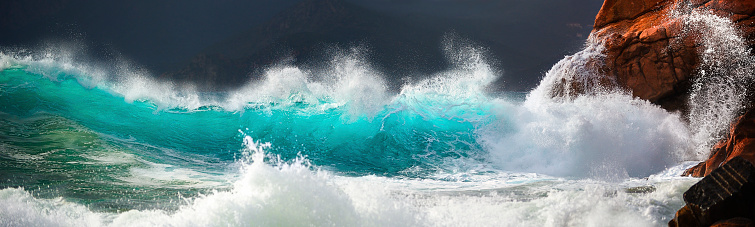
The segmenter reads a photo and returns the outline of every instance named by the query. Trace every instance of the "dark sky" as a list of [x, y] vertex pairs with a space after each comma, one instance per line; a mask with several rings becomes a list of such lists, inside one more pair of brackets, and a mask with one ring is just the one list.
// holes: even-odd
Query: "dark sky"
[[[158, 0], [101, 1], [87, 0], [5, 0], [0, 2], [0, 46], [32, 46], [51, 39], [74, 39], [89, 46], [115, 52], [153, 71], [165, 70], [185, 62], [201, 51], [236, 34], [264, 23], [268, 20], [301, 0]], [[593, 21], [603, 1], [598, 0], [346, 0], [374, 11], [402, 18], [416, 18], [426, 24], [439, 23], [467, 23], [473, 32], [469, 38], [493, 39], [511, 43], [512, 51], [525, 52], [553, 52], [547, 56], [568, 54], [577, 51], [591, 29]], [[573, 27], [577, 33], [564, 38], [562, 34], [552, 34], [552, 27]]]
[[263, 22], [282, 10], [292, 5], [297, 0], [251, 0], [247, 1], [229, 0], [134, 0], [122, 1], [70, 0], [52, 1], [46, 0], [5, 0], [0, 3], [0, 35], [0, 45], [32, 45], [51, 39], [80, 39], [90, 45], [105, 45], [144, 65], [153, 66], [175, 63], [189, 57], [209, 45], [235, 33]]

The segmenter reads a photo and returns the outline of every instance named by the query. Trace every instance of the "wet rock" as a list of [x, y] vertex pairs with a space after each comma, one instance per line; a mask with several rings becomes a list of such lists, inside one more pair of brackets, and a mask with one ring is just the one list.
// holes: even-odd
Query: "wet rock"
[[698, 220], [700, 219], [699, 214], [702, 212], [689, 205], [686, 205], [680, 209], [676, 212], [675, 217], [668, 223], [669, 227], [681, 227], [690, 226], [688, 227], [697, 226], [702, 226]]
[[719, 221], [711, 225], [711, 227], [755, 227], [755, 225], [751, 219], [750, 219], [739, 217], [736, 218], [728, 219], [727, 220]]
[[[697, 49], [703, 44], [698, 35], [688, 34], [690, 30], [680, 17], [674, 16], [673, 12], [697, 10], [705, 10], [730, 19], [739, 27], [750, 46], [755, 45], [755, 3], [750, 0], [606, 0], [596, 18], [591, 37], [596, 42], [605, 43], [605, 58], [599, 59], [603, 64], [598, 71], [604, 73], [602, 81], [613, 81], [615, 87], [630, 91], [635, 96], [660, 105], [669, 110], [685, 110], [685, 102], [695, 70], [699, 64], [701, 50]], [[579, 85], [562, 83], [553, 89], [579, 88]], [[580, 93], [580, 91], [553, 92], [554, 95]]]
[[[598, 81], [611, 81], [612, 87], [630, 91], [633, 96], [653, 102], [671, 111], [678, 110], [685, 112], [693, 77], [700, 67], [703, 41], [697, 31], [679, 17], [679, 12], [706, 11], [731, 20], [735, 25], [751, 50], [751, 55], [755, 53], [755, 1], [751, 0], [605, 0], [603, 5], [595, 20], [594, 28], [590, 36], [591, 41], [604, 44], [604, 55], [594, 61], [600, 63], [593, 67], [600, 75]], [[755, 216], [755, 175], [751, 162], [755, 162], [755, 110], [751, 105], [748, 111], [732, 123], [728, 136], [713, 147], [709, 159], [686, 171], [685, 175], [705, 177], [684, 194], [685, 206], [678, 211], [669, 226], [751, 226]], [[572, 84], [581, 80], [567, 80], [571, 83], [564, 82], [554, 87], [554, 95], [564, 94], [571, 95], [580, 93], [586, 85]]]
[[642, 186], [627, 188], [624, 190], [626, 193], [635, 194], [644, 194], [651, 193], [656, 191], [656, 189], [654, 186], [650, 185], [646, 186]]
[[[684, 193], [683, 197], [686, 204], [683, 208], [679, 210], [673, 220], [669, 222], [669, 226], [709, 226], [715, 223], [720, 224], [732, 224], [745, 222], [739, 218], [752, 219], [755, 215], [755, 167], [748, 161], [740, 157], [735, 157], [720, 167], [716, 169]], [[736, 219], [729, 222], [724, 222], [731, 219]]]

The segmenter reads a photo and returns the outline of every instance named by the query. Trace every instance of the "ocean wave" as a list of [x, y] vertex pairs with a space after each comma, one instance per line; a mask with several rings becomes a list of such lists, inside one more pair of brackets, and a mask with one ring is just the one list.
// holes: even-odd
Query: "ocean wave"
[[[286, 162], [264, 153], [271, 145], [245, 137], [245, 159], [240, 176], [229, 190], [218, 191], [190, 199], [176, 211], [152, 210], [132, 210], [121, 213], [100, 213], [89, 211], [85, 206], [68, 202], [61, 198], [53, 199], [34, 198], [22, 189], [9, 188], [0, 190], [0, 222], [13, 225], [90, 226], [129, 226], [138, 225], [161, 226], [278, 226], [282, 225], [375, 226], [447, 226], [476, 225], [559, 226], [570, 225], [654, 226], [665, 223], [677, 206], [683, 203], [678, 195], [697, 180], [688, 178], [672, 181], [660, 175], [644, 180], [631, 180], [616, 184], [587, 180], [541, 179], [492, 185], [488, 188], [480, 188], [478, 182], [455, 182], [399, 179], [370, 176], [360, 177], [341, 177], [324, 170], [312, 169], [304, 158]], [[445, 190], [428, 190], [426, 186], [436, 184]], [[466, 188], [474, 184], [476, 188]]]

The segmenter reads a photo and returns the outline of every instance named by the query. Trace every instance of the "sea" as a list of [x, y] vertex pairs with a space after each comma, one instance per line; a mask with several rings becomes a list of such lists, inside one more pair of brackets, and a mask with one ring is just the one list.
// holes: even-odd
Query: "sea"
[[[603, 45], [590, 37], [582, 50], [561, 60], [545, 73], [540, 85], [527, 92], [498, 92], [492, 83], [507, 71], [497, 66], [484, 47], [465, 41], [445, 40], [444, 47], [451, 69], [407, 80], [399, 89], [390, 89], [385, 78], [391, 78], [373, 66], [364, 48], [345, 49], [313, 68], [283, 62], [260, 70], [260, 79], [226, 91], [206, 92], [194, 86], [156, 78], [127, 59], [105, 63], [85, 60], [76, 44], [58, 43], [30, 49], [10, 48], [0, 49], [0, 226], [664, 226], [684, 204], [682, 194], [700, 178], [682, 177], [682, 172], [707, 157], [709, 147], [724, 135], [731, 120], [742, 110], [746, 92], [737, 89], [752, 78], [755, 63], [737, 29], [726, 19], [695, 10], [681, 15], [690, 35], [702, 34], [704, 52], [689, 99], [690, 113], [670, 112], [653, 103], [633, 97], [630, 91], [601, 86], [591, 82], [602, 75], [589, 65], [603, 56]], [[579, 94], [554, 95], [553, 90], [565, 81], [592, 85]]]

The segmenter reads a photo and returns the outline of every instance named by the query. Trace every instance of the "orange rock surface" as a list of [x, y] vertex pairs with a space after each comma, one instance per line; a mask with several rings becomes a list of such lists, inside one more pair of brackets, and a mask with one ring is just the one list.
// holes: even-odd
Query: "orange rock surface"
[[[755, 0], [606, 0], [596, 18], [591, 38], [605, 45], [605, 60], [601, 70], [609, 80], [615, 81], [615, 86], [632, 92], [633, 96], [648, 100], [662, 106], [668, 110], [680, 110], [684, 111], [692, 79], [699, 64], [702, 41], [685, 23], [679, 15], [692, 10], [704, 10], [725, 18], [729, 18], [741, 32], [750, 47], [755, 47]], [[734, 157], [741, 156], [750, 161], [755, 163], [755, 109], [738, 118], [732, 125], [729, 136], [721, 141], [712, 149], [710, 158], [689, 170], [686, 174], [701, 177], [707, 175], [714, 169]]]
[[696, 35], [686, 35], [683, 20], [674, 16], [673, 11], [681, 11], [695, 9], [707, 10], [717, 15], [730, 18], [742, 30], [751, 47], [755, 42], [755, 0], [637, 0], [606, 0], [596, 18], [592, 37], [605, 44], [605, 76], [613, 79], [621, 88], [631, 91], [634, 96], [659, 104], [670, 110], [681, 109], [690, 84], [690, 81], [699, 62], [698, 48], [701, 44]]

